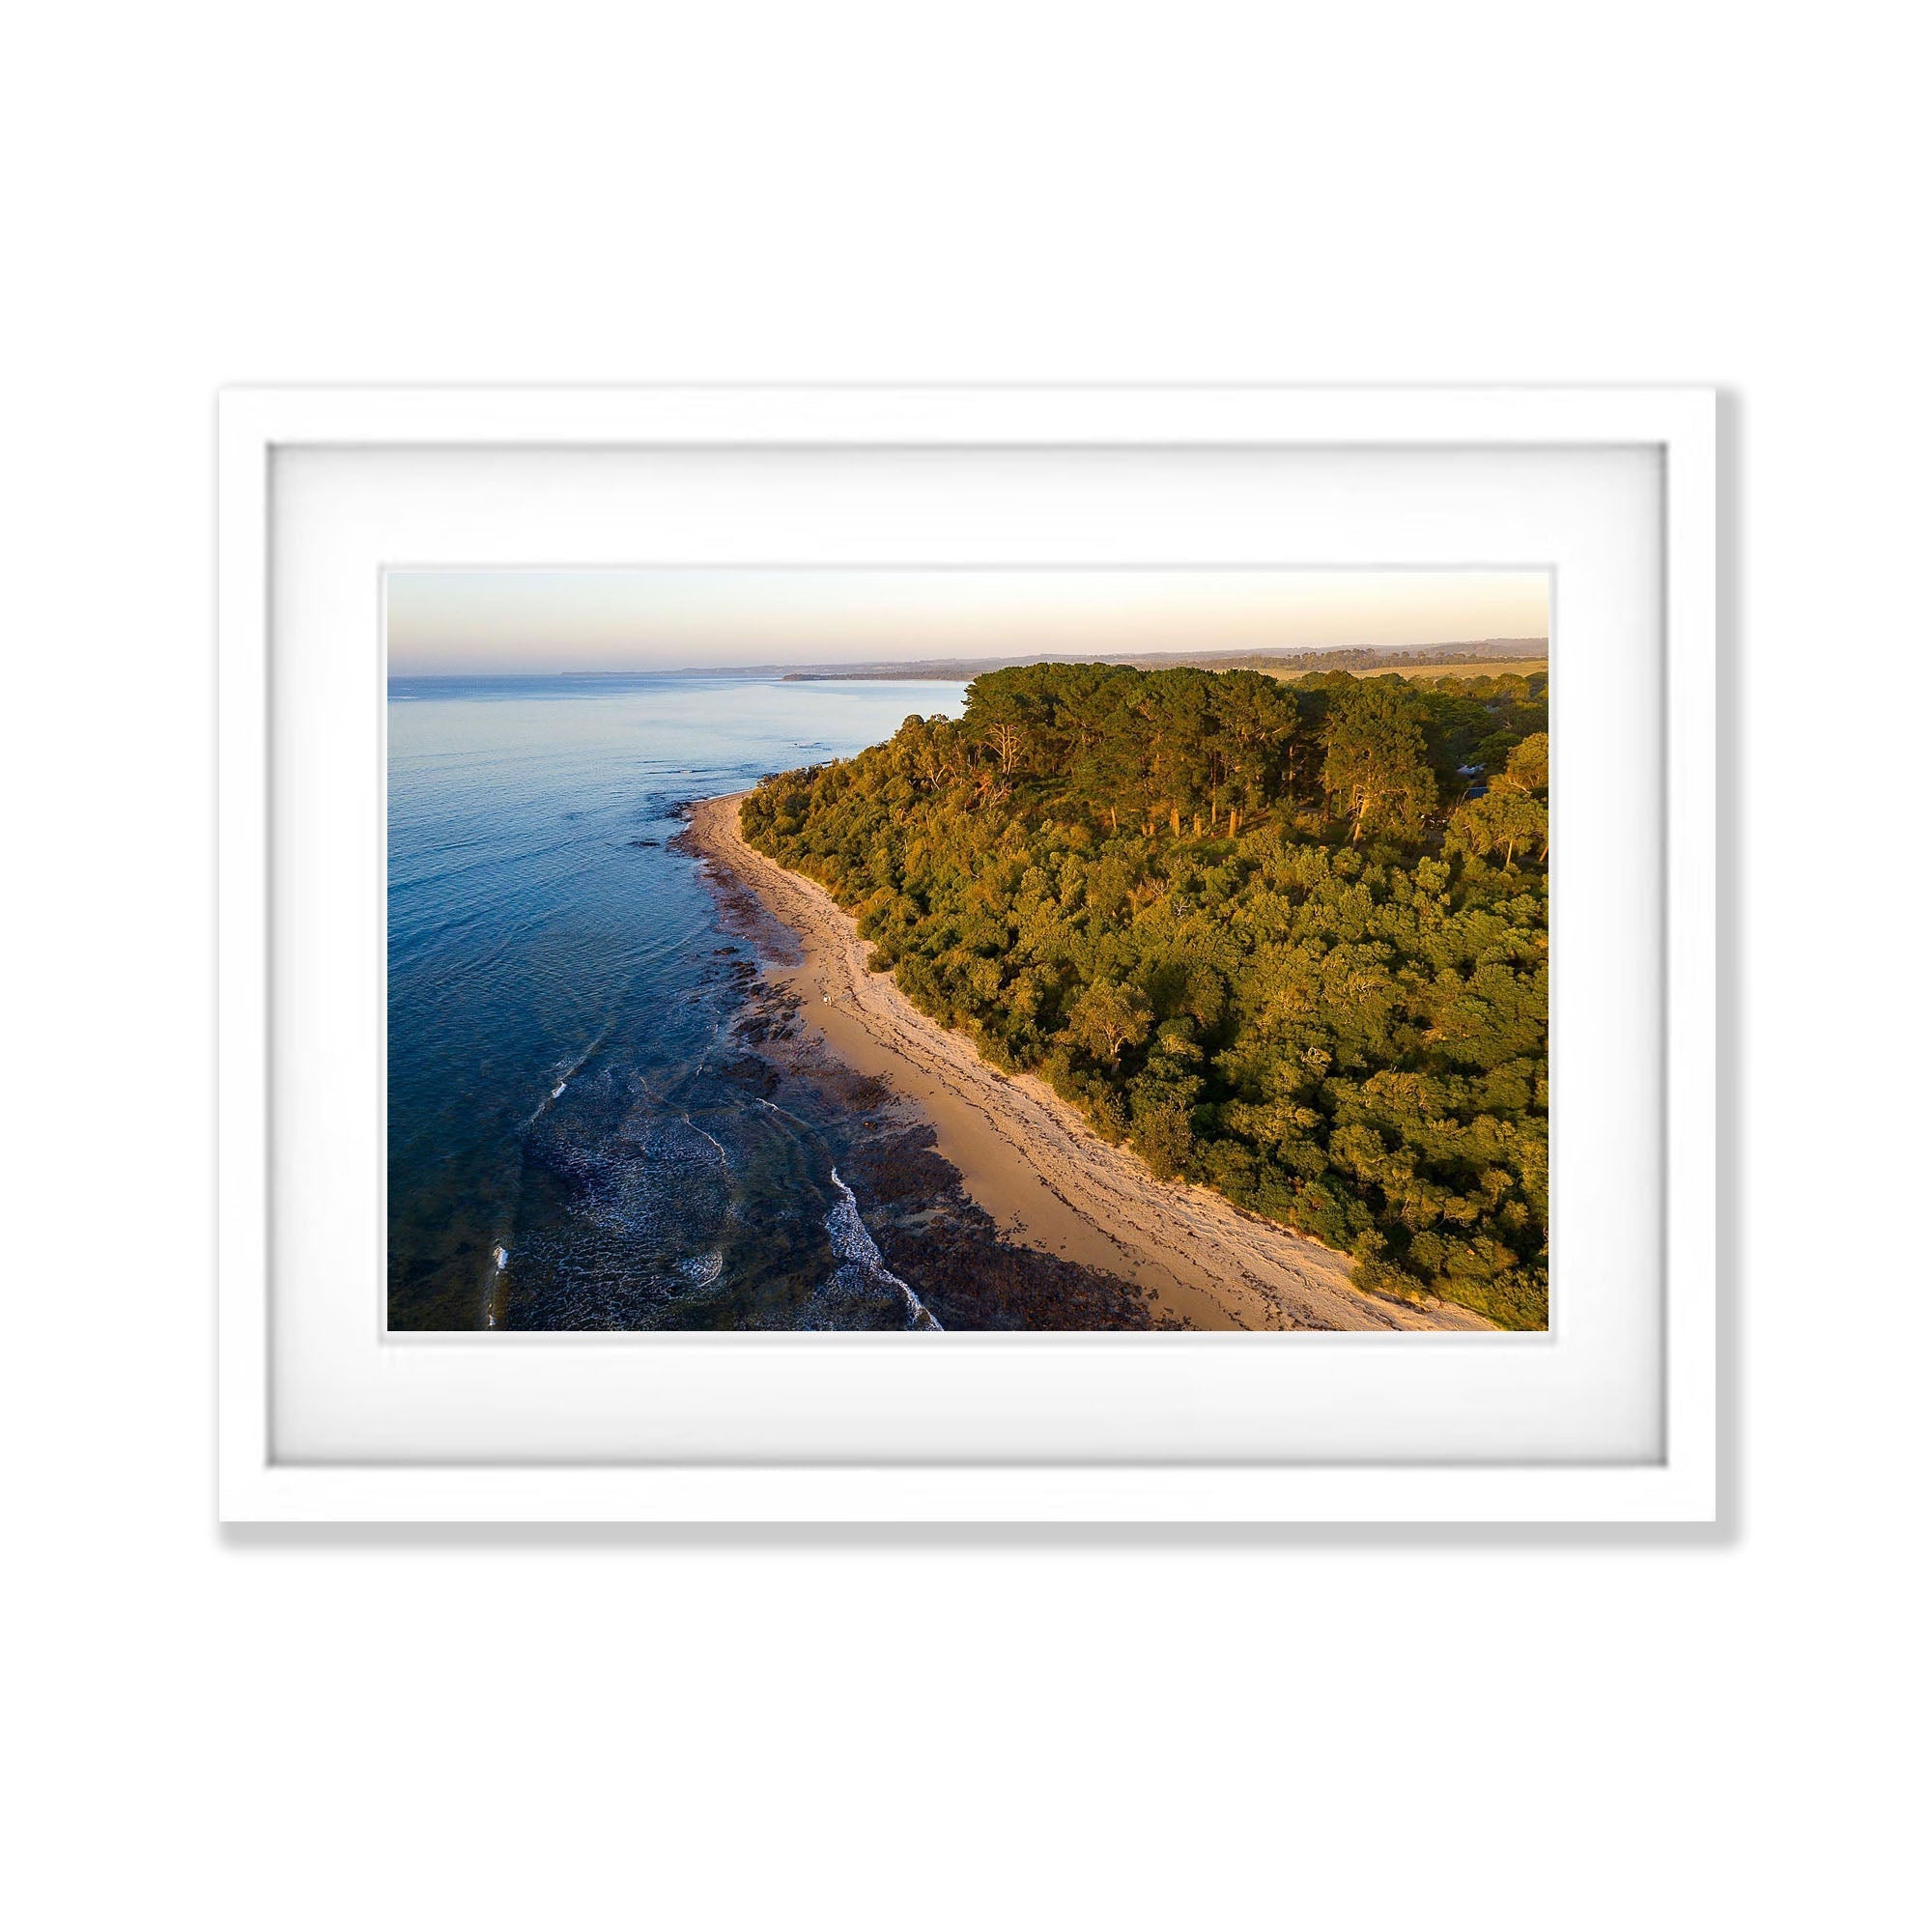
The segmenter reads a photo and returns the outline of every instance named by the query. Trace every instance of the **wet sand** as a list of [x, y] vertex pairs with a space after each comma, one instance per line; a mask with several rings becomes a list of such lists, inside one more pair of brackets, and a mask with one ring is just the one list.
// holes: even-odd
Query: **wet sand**
[[750, 848], [739, 832], [739, 794], [698, 802], [691, 810], [690, 846], [752, 893], [794, 941], [767, 959], [766, 977], [798, 998], [800, 1018], [846, 1066], [885, 1082], [932, 1122], [939, 1153], [958, 1171], [968, 1196], [992, 1217], [1003, 1237], [1128, 1280], [1147, 1291], [1163, 1324], [1204, 1329], [1484, 1329], [1483, 1318], [1447, 1304], [1414, 1307], [1360, 1293], [1350, 1284], [1349, 1260], [1310, 1239], [1248, 1214], [1209, 1189], [1157, 1180], [1132, 1151], [1106, 1143], [1042, 1081], [1002, 1073], [980, 1058], [972, 1040], [920, 1014], [889, 976], [867, 970], [870, 945], [824, 889]]

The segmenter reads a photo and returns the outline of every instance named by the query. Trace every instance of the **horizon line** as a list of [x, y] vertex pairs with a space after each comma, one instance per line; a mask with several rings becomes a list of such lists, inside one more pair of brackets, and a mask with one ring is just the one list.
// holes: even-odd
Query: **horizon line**
[[1200, 659], [1295, 659], [1333, 655], [1427, 658], [1431, 654], [1473, 653], [1496, 645], [1521, 645], [1524, 657], [1548, 656], [1548, 637], [1525, 636], [1452, 639], [1417, 644], [1378, 644], [1338, 643], [1311, 645], [1204, 647], [1198, 650], [1148, 649], [1114, 652], [1043, 651], [1038, 653], [964, 655], [916, 659], [893, 657], [686, 666], [644, 665], [594, 668], [441, 669], [396, 669], [385, 667], [385, 678], [552, 678], [593, 679], [648, 676], [746, 676], [886, 669], [912, 671], [982, 666], [988, 668], [1014, 668], [1039, 663], [1102, 664], [1165, 661], [1176, 668], [1200, 668]]

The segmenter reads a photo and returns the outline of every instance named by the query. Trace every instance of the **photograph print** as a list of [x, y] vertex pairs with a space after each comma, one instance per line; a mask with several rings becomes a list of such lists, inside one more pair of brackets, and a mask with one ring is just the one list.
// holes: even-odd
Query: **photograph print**
[[1549, 574], [1538, 569], [449, 569], [387, 571], [387, 1327], [400, 1331], [1481, 1331], [1548, 1327]]

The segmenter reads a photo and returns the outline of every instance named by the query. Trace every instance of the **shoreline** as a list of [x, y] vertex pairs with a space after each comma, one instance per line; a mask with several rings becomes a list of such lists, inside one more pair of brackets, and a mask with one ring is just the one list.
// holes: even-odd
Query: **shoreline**
[[737, 793], [693, 803], [686, 831], [693, 851], [749, 891], [789, 937], [788, 956], [766, 959], [763, 976], [798, 998], [799, 1016], [835, 1058], [856, 1072], [882, 1080], [930, 1121], [940, 1154], [957, 1170], [967, 1195], [990, 1215], [1004, 1239], [1132, 1281], [1149, 1293], [1165, 1325], [1217, 1330], [1488, 1330], [1490, 1322], [1450, 1303], [1417, 1307], [1368, 1294], [1351, 1285], [1348, 1257], [1241, 1209], [1216, 1192], [1195, 1184], [1158, 1181], [1131, 1151], [1106, 1143], [1065, 1100], [1033, 1075], [1006, 1075], [981, 1058], [969, 1036], [940, 1026], [914, 1008], [891, 976], [868, 970], [869, 944], [824, 888], [749, 847], [739, 831]]

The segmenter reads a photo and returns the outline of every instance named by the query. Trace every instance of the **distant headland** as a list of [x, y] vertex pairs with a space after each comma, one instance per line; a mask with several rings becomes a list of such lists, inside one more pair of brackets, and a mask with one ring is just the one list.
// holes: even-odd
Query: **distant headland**
[[1249, 669], [1287, 679], [1330, 670], [1360, 676], [1392, 672], [1456, 674], [1478, 674], [1548, 668], [1548, 638], [1488, 639], [1415, 647], [1317, 647], [1270, 650], [1138, 653], [1129, 656], [1098, 650], [1088, 652], [1035, 652], [1016, 655], [891, 662], [866, 665], [805, 666], [781, 671], [785, 681], [962, 681], [1000, 669], [1035, 663], [1122, 663], [1150, 669], [1188, 667], [1213, 670]]

